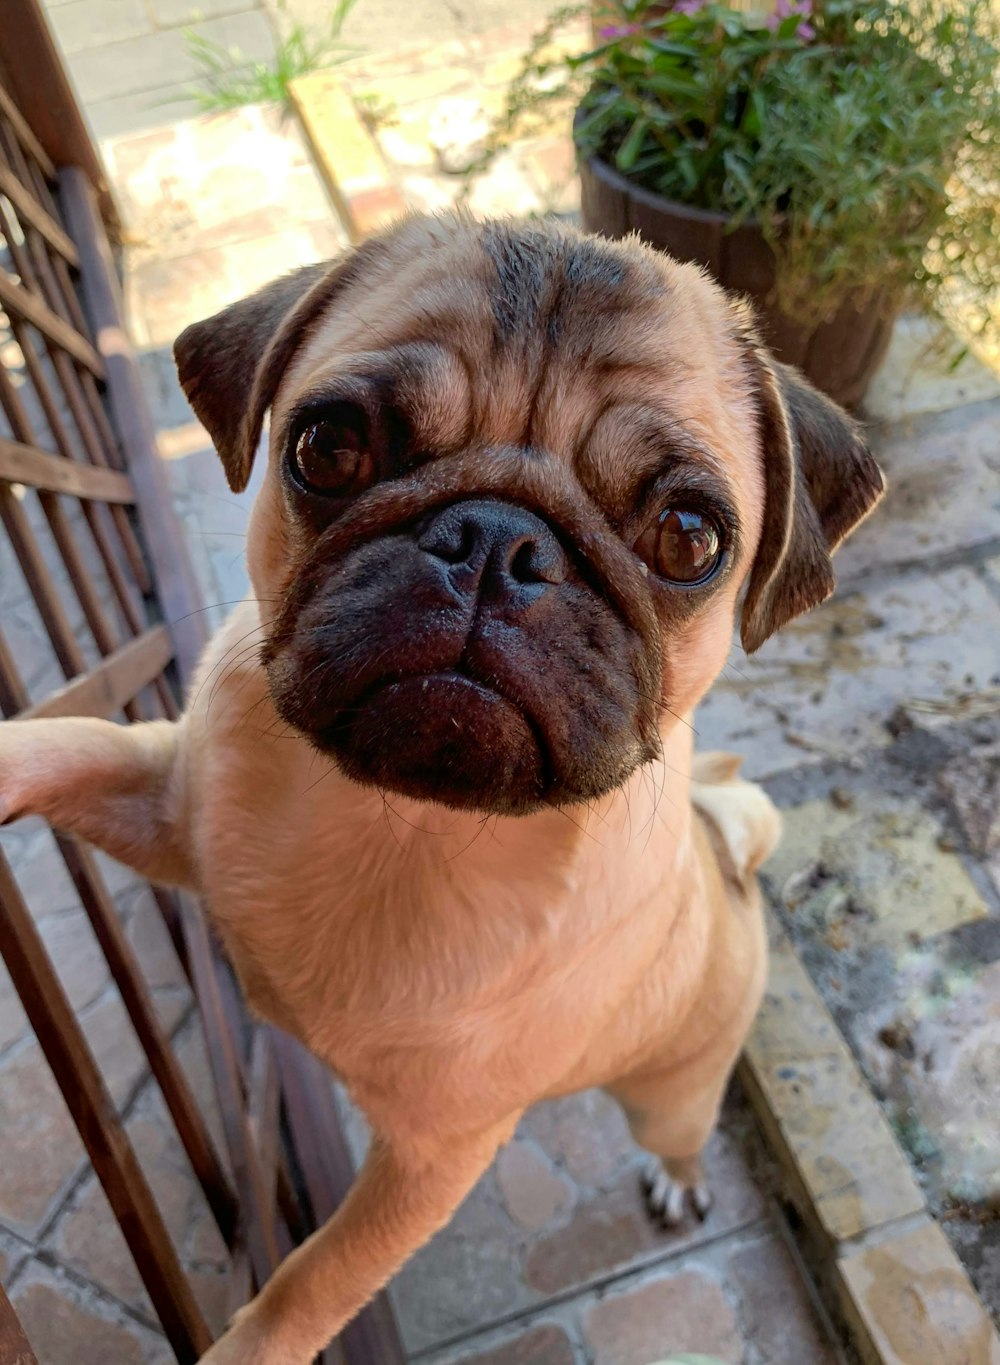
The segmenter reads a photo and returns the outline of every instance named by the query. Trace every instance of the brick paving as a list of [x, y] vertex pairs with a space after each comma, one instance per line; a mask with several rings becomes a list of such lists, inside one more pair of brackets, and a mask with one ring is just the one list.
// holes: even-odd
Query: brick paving
[[[899, 1184], [900, 1209], [927, 1200], [989, 1306], [1000, 1312], [1000, 1178], [992, 1100], [1000, 1089], [1000, 841], [997, 836], [1000, 668], [1000, 402], [995, 379], [967, 363], [955, 374], [920, 355], [921, 324], [906, 321], [871, 395], [875, 444], [891, 478], [888, 501], [841, 555], [838, 597], [747, 659], [738, 652], [697, 720], [700, 743], [736, 748], [788, 813], [788, 837], [765, 874], [775, 914], [833, 1015], [912, 1165], [918, 1186]], [[651, 1227], [639, 1202], [636, 1153], [614, 1104], [594, 1092], [535, 1109], [448, 1228], [412, 1260], [392, 1289], [409, 1352], [426, 1365], [642, 1365], [677, 1351], [703, 1351], [742, 1365], [821, 1365], [845, 1359], [784, 1214], [784, 1181], [738, 1092], [708, 1155], [718, 1201], [705, 1223], [669, 1233]], [[175, 382], [168, 347], [178, 329], [291, 267], [332, 254], [346, 244], [296, 122], [260, 108], [175, 122], [183, 107], [153, 116], [119, 68], [158, 45], [152, 78], [177, 85], [188, 80], [174, 40], [190, 10], [182, 0], [53, 0], [50, 10], [79, 88], [92, 79], [89, 107], [129, 229], [128, 299], [157, 431], [213, 622], [247, 589], [241, 543], [253, 490], [234, 498]], [[0, 968], [0, 1271], [45, 1365], [170, 1360], [133, 1266], [5, 976]], [[44, 936], [101, 1061], [205, 1310], [218, 1325], [232, 1306], [224, 1255], [45, 829], [28, 821], [0, 835], [31, 897]], [[460, 178], [443, 173], [429, 138], [454, 124], [458, 100], [493, 101], [534, 18], [507, 11], [495, 35], [478, 18], [434, 34], [452, 52], [370, 54], [340, 74], [351, 105], [370, 90], [392, 94], [397, 118], [360, 145], [381, 167], [372, 180], [339, 167], [359, 216], [404, 203], [430, 208], [454, 200]], [[112, 870], [112, 891], [186, 1068], [214, 1123], [207, 1066], [187, 990], [153, 907], [128, 873]], [[554, 132], [517, 149], [480, 187], [479, 211], [573, 212], [575, 191], [565, 137]], [[17, 569], [0, 561], [0, 610], [36, 696], [56, 679]], [[819, 1136], [815, 1158], [843, 1217], [867, 1226], [893, 1193], [879, 1178], [848, 1208]], [[843, 1281], [859, 1297], [898, 1272], [865, 1245], [844, 1262]], [[205, 24], [269, 18], [262, 4], [200, 0]], [[935, 1255], [931, 1223], [904, 1250], [914, 1268]], [[907, 1324], [885, 1322], [886, 1341], [907, 1361]]]

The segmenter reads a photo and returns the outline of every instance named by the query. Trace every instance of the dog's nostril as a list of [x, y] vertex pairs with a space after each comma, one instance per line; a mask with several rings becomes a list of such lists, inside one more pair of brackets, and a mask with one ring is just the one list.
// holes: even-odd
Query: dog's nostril
[[478, 539], [475, 529], [467, 521], [457, 525], [453, 525], [429, 547], [436, 556], [449, 563], [457, 564], [465, 562], [471, 557]]
[[519, 584], [547, 583], [554, 584], [562, 582], [565, 576], [565, 564], [563, 555], [558, 547], [550, 548], [541, 546], [534, 538], [527, 538], [513, 550], [508, 562], [508, 571], [511, 578]]

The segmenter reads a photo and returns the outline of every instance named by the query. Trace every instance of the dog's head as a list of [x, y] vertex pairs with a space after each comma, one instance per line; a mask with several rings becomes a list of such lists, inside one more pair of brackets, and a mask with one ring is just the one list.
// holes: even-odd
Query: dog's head
[[233, 489], [245, 487], [267, 409], [271, 408], [270, 471], [251, 520], [248, 563], [267, 632], [263, 657], [275, 706], [285, 719], [358, 781], [463, 808], [514, 814], [609, 793], [658, 751], [660, 736], [699, 700], [724, 664], [738, 610], [744, 646], [752, 650], [787, 620], [824, 599], [834, 587], [829, 553], [880, 498], [883, 481], [852, 420], [762, 349], [747, 312], [692, 266], [678, 264], [633, 240], [616, 244], [556, 227], [456, 220], [408, 220], [333, 265], [306, 268], [183, 333], [175, 346], [182, 384], [217, 446]]

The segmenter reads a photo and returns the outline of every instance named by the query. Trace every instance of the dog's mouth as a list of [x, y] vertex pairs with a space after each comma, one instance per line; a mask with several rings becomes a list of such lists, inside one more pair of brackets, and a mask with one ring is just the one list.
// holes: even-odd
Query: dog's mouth
[[632, 770], [655, 752], [657, 737], [653, 671], [658, 655], [579, 563], [551, 523], [523, 506], [495, 499], [465, 498], [331, 554], [321, 549], [295, 584], [263, 654], [272, 697], [280, 714], [355, 780], [370, 786], [470, 811], [522, 815], [546, 805], [587, 801], [618, 788]]
[[373, 686], [353, 706], [343, 708], [330, 725], [312, 737], [320, 746], [335, 755], [347, 775], [359, 781], [421, 799], [436, 800], [456, 808], [476, 810], [501, 807], [509, 814], [524, 813], [540, 806], [551, 784], [546, 739], [540, 729], [515, 702], [458, 669], [395, 678]]

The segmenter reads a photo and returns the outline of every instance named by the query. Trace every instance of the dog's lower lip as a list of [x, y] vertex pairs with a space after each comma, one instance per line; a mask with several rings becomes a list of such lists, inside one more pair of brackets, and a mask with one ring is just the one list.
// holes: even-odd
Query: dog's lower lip
[[522, 707], [495, 689], [457, 669], [390, 677], [367, 689], [352, 705], [342, 707], [330, 725], [314, 737], [321, 747], [335, 753], [348, 774], [370, 784], [468, 809], [514, 813], [538, 806], [550, 784], [549, 753], [545, 739]]

